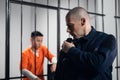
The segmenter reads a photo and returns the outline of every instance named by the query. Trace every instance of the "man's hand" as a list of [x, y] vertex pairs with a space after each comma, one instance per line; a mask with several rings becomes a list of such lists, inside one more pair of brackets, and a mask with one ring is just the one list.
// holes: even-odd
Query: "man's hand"
[[56, 63], [53, 63], [50, 68], [51, 70], [51, 72], [55, 72], [56, 70]]
[[62, 45], [62, 51], [65, 53], [67, 53], [71, 47], [75, 47], [76, 46], [72, 43], [70, 43], [66, 41], [64, 41], [64, 43]]
[[38, 78], [33, 79], [36, 80], [41, 80], [41, 79], [37, 77]]

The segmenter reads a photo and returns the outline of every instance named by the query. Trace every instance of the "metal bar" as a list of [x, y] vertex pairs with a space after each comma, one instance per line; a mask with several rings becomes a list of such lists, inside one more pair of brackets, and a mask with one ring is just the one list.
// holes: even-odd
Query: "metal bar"
[[115, 0], [115, 16], [118, 16], [118, 3], [117, 5], [118, 1], [119, 0]]
[[[22, 41], [23, 35], [22, 32], [23, 34], [22, 28], [23, 30], [23, 21], [22, 23], [23, 17], [23, 7], [21, 3], [21, 53], [20, 51], [21, 55], [21, 61], [22, 59]], [[20, 73], [22, 77], [22, 70], [20, 70]], [[22, 68], [22, 64], [21, 62], [21, 66]], [[20, 79], [22, 80], [22, 78]]]
[[9, 74], [10, 71], [9, 69], [10, 65], [10, 61], [9, 63], [10, 59], [10, 56], [9, 58], [10, 54], [9, 56], [10, 52], [10, 9], [8, 8], [10, 8], [9, 4], [10, 6], [9, 0], [6, 0], [5, 4], [6, 4], [5, 10], [6, 12], [5, 11], [6, 15], [6, 34], [5, 38], [6, 36], [5, 41], [5, 79], [8, 80], [9, 80], [10, 72]]
[[80, 0], [78, 0], [78, 6], [80, 6]]
[[[10, 0], [11, 3], [21, 4], [31, 6], [33, 6], [45, 8], [53, 9], [57, 10], [58, 8], [58, 7], [45, 5], [31, 2], [22, 1], [18, 1]], [[105, 16], [105, 14], [103, 14], [92, 12], [88, 12], [89, 14], [101, 16]], [[64, 8], [59, 6], [59, 10], [60, 9], [66, 10], [70, 10], [70, 5], [69, 7], [68, 5], [69, 8]], [[68, 3], [70, 3], [69, 0]]]
[[96, 13], [92, 12], [89, 12], [87, 13], [99, 16], [105, 16], [105, 14]]
[[[37, 16], [36, 10], [36, 6], [34, 6], [34, 26], [35, 24], [34, 28], [35, 26], [35, 32], [36, 30], [36, 14]], [[36, 0], [34, 0], [34, 3], [36, 3]]]
[[[48, 47], [47, 54], [49, 58], [49, 51], [48, 53], [49, 47], [49, 8], [47, 8], [47, 49]], [[49, 71], [48, 69], [49, 69], [48, 65], [49, 67], [49, 61], [47, 59], [47, 73], [48, 75]], [[49, 4], [49, 0], [47, 0], [47, 6]], [[47, 76], [47, 80], [49, 80], [49, 76]]]
[[57, 54], [58, 52], [57, 59], [59, 54], [60, 48], [60, 0], [58, 0], [58, 4], [57, 17]]
[[120, 19], [120, 16], [114, 16], [114, 18]]
[[[36, 32], [36, 6], [34, 6], [34, 26]], [[36, 76], [36, 53], [37, 55], [36, 50], [36, 46], [35, 49], [35, 59], [34, 57], [35, 68], [34, 71]], [[36, 41], [34, 37], [35, 46], [36, 45]], [[34, 3], [36, 3], [36, 0], [34, 0]]]
[[[115, 68], [120, 68], [120, 66], [116, 66]], [[117, 80], [119, 80], [118, 78]]]
[[[97, 12], [96, 6], [97, 8], [96, 4], [96, 0], [94, 0], [94, 3], [95, 13]], [[95, 27], [96, 29], [97, 27], [97, 21], [96, 20], [97, 20], [95, 15]]]
[[11, 3], [21, 4], [26, 5], [39, 7], [48, 8], [46, 7], [53, 9], [57, 9], [57, 7], [45, 5], [32, 2], [22, 1], [10, 0]]
[[[11, 77], [7, 79], [1, 78], [0, 79], [1, 80], [8, 80], [13, 79], [24, 78], [28, 78], [25, 76], [21, 76], [19, 77]], [[39, 76], [48, 76], [48, 74], [43, 74], [45, 75], [36, 75]]]
[[[119, 37], [118, 37], [118, 24], [117, 24], [117, 19], [119, 19], [116, 17], [117, 16], [117, 7], [119, 6], [117, 5], [117, 0], [115, 0], [115, 27], [116, 27], [116, 31], [115, 32], [116, 32], [117, 43], [118, 42], [118, 39]], [[120, 68], [120, 66], [118, 66], [118, 54], [116, 58], [116, 65], [117, 65], [115, 68], [116, 68], [116, 77], [117, 77], [117, 80], [119, 80], [119, 75], [118, 76], [119, 72], [118, 72], [118, 68]], [[117, 50], [117, 53], [118, 53], [118, 50]], [[119, 17], [120, 18], [120, 17]]]
[[[102, 27], [104, 33], [104, 16], [102, 16]], [[102, 1], [102, 15], [104, 13], [104, 9], [103, 0]]]
[[[70, 0], [68, 0], [68, 9], [70, 9]], [[59, 7], [60, 9], [60, 6]]]
[[[47, 46], [49, 50], [49, 8], [47, 8]], [[49, 0], [47, 0], [47, 6], [49, 4]], [[47, 52], [48, 53], [48, 52]], [[49, 54], [48, 54], [49, 55]]]
[[[116, 64], [117, 66], [114, 68], [116, 68], [116, 72], [117, 80], [120, 80], [118, 79], [119, 77], [118, 73], [119, 75], [118, 68], [120, 68], [120, 66], [118, 66], [118, 57], [117, 55], [116, 60]], [[115, 25], [116, 31], [115, 29], [116, 35], [117, 40], [119, 37], [118, 38], [118, 33], [117, 29], [118, 31], [117, 19], [116, 17], [115, 20]], [[117, 52], [118, 54], [118, 49]], [[118, 40], [117, 41], [118, 43]]]
[[88, 10], [89, 3], [88, 0], [87, 1], [87, 12]]

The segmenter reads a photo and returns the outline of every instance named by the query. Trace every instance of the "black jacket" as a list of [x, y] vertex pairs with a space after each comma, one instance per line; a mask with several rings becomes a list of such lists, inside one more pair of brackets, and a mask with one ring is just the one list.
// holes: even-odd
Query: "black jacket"
[[67, 54], [65, 54], [61, 51], [60, 50], [60, 55], [58, 60], [57, 67], [55, 74], [55, 80], [112, 80], [112, 64], [115, 58], [117, 53], [117, 49], [115, 37], [113, 35], [109, 35], [105, 33], [96, 31], [93, 27], [91, 31], [87, 36], [86, 36], [82, 38], [78, 39], [74, 39], [73, 42], [75, 46], [75, 47], [70, 48], [70, 49]]

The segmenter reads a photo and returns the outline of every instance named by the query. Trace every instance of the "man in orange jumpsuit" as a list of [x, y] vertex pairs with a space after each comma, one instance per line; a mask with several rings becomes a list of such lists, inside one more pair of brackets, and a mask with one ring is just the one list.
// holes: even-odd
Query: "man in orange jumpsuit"
[[43, 38], [43, 34], [38, 31], [35, 31], [31, 33], [31, 46], [26, 49], [22, 52], [22, 57], [20, 65], [20, 69], [22, 70], [22, 74], [28, 78], [23, 78], [23, 80], [44, 80], [44, 77], [42, 76], [43, 74], [43, 65], [45, 56], [52, 64], [51, 69], [51, 70], [53, 73], [56, 69], [56, 63], [57, 61], [54, 55], [43, 45], [42, 44]]

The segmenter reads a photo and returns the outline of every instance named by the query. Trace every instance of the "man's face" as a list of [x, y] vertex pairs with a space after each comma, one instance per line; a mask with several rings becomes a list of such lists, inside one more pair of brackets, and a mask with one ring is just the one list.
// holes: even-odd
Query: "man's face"
[[74, 38], [78, 38], [83, 37], [85, 32], [84, 31], [84, 26], [82, 25], [80, 20], [76, 20], [71, 18], [67, 18], [69, 19], [66, 19], [67, 28], [67, 32], [71, 34]]
[[35, 38], [31, 38], [32, 47], [36, 48], [37, 49], [42, 45], [43, 37], [41, 36], [36, 36]]

